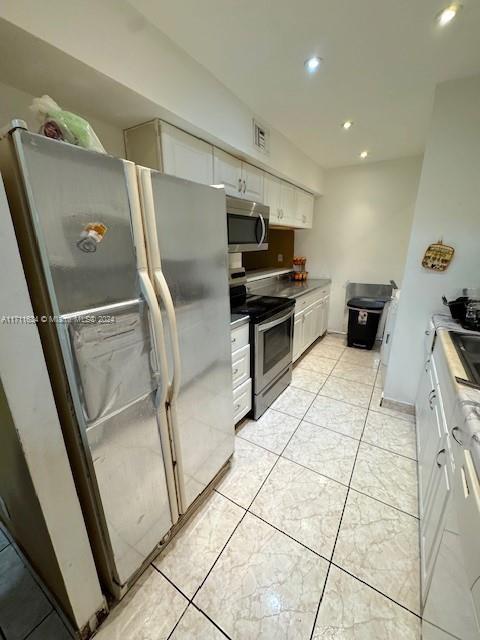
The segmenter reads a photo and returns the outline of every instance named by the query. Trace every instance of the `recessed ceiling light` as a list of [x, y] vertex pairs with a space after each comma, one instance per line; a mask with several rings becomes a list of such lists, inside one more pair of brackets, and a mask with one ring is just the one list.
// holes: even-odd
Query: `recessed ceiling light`
[[360, 153], [360, 158], [362, 159], [366, 159], [368, 156], [368, 152], [369, 151], [365, 150]]
[[451, 22], [456, 16], [462, 5], [457, 3], [453, 3], [447, 7], [437, 16], [437, 20], [440, 26], [445, 26]]
[[354, 121], [348, 120], [344, 122], [343, 121], [342, 126], [344, 130], [349, 130], [352, 126]]
[[304, 64], [306, 69], [309, 73], [313, 73], [317, 71], [320, 66], [322, 59], [316, 56], [314, 56], [307, 59]]

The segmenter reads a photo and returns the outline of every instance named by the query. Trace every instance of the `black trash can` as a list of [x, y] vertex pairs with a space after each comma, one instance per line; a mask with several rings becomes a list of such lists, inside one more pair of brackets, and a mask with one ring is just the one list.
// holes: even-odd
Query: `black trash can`
[[366, 297], [356, 297], [349, 300], [347, 305], [349, 312], [347, 343], [348, 347], [356, 347], [371, 350], [374, 345], [379, 323], [385, 304], [385, 300]]

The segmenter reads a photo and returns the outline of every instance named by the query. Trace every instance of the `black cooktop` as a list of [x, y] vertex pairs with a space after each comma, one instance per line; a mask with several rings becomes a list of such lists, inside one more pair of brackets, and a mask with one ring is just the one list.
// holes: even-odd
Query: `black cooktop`
[[248, 295], [249, 296], [231, 297], [231, 312], [239, 314], [249, 315], [252, 322], [256, 324], [266, 320], [282, 310], [290, 308], [295, 304], [295, 300], [287, 298], [266, 296]]

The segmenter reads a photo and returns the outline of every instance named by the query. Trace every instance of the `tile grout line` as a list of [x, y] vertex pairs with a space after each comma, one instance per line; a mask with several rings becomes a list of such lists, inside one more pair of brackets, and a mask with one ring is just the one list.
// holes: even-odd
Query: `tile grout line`
[[[228, 545], [233, 536], [245, 518], [247, 514], [257, 517], [254, 513], [250, 512], [250, 508], [270, 476], [277, 464], [281, 456], [277, 454], [277, 458], [272, 467], [255, 494], [248, 507], [235, 527], [220, 551], [214, 562], [199, 586], [195, 591], [191, 599], [189, 602], [195, 606], [200, 611], [206, 615], [204, 611], [199, 606], [194, 604], [194, 599], [197, 595], [203, 586]], [[296, 432], [302, 421], [304, 416], [299, 421], [299, 423], [293, 432], [282, 450], [282, 453], [288, 445], [293, 436]], [[310, 403], [304, 414], [306, 414], [312, 403]], [[174, 585], [181, 594], [185, 596], [176, 585]], [[175, 626], [176, 627], [184, 614], [183, 613], [179, 620]], [[230, 637], [222, 630], [228, 639]], [[273, 526], [269, 523], [265, 523], [269, 526]], [[156, 570], [164, 575], [159, 569]], [[170, 638], [174, 630], [171, 633], [168, 637]], [[232, 503], [236, 504], [233, 500]], [[225, 496], [226, 499], [229, 499]]]
[[[360, 445], [363, 440], [364, 432], [365, 432], [366, 424], [368, 417], [368, 412], [371, 410], [376, 411], [372, 409], [370, 409], [373, 397], [377, 388], [375, 385], [378, 375], [380, 368], [380, 363], [378, 364], [374, 383], [371, 390], [369, 402], [365, 419], [360, 437], [358, 441], [358, 445], [351, 473], [343, 507], [342, 512], [340, 519], [332, 551], [331, 559], [329, 563], [322, 592], [313, 623], [312, 631], [310, 636], [310, 640], [313, 640], [313, 637], [320, 609], [322, 603], [329, 577], [330, 569], [332, 565], [343, 571], [349, 575], [350, 575], [355, 579], [361, 582], [392, 602], [396, 604], [407, 611], [411, 613], [417, 617], [419, 617], [418, 614], [411, 612], [411, 610], [402, 605], [391, 598], [377, 589], [376, 589], [367, 583], [361, 580], [338, 565], [333, 561], [334, 555], [335, 550], [340, 532], [341, 527], [343, 520], [345, 511], [347, 504], [348, 498], [350, 491], [354, 491], [358, 493], [363, 493], [358, 491], [351, 486], [359, 451], [360, 449]], [[319, 396], [321, 391], [330, 377], [338, 377], [333, 374], [335, 366], [327, 376], [319, 391], [318, 391], [314, 400]], [[411, 516], [418, 520], [416, 517], [388, 504], [376, 499], [371, 497], [366, 494], [362, 494], [367, 497], [383, 504], [392, 508], [396, 509], [401, 512]], [[397, 418], [409, 423], [411, 421], [401, 418]], [[382, 414], [382, 412], [375, 412], [381, 415], [389, 415], [387, 414]], [[310, 423], [316, 426], [321, 426], [314, 423]], [[415, 428], [415, 421], [412, 426]], [[337, 362], [339, 361], [342, 356], [340, 356]], [[396, 416], [389, 416], [394, 418]], [[282, 457], [283, 457], [283, 452], [281, 453]], [[417, 460], [414, 461], [418, 464]], [[327, 428], [326, 426], [322, 428]], [[340, 435], [345, 435], [344, 433]], [[350, 435], [346, 437], [351, 437]], [[374, 444], [370, 446], [375, 446]], [[380, 449], [382, 447], [377, 447]], [[396, 455], [401, 455], [400, 453]]]
[[27, 640], [46, 620], [52, 613], [54, 611], [53, 608], [24, 636], [23, 640]]
[[374, 591], [388, 600], [392, 603], [398, 606], [421, 620], [421, 616], [413, 611], [407, 607], [381, 591], [377, 588], [373, 586], [349, 571], [332, 560], [331, 564], [337, 569], [348, 575], [355, 580], [361, 583]]
[[[350, 491], [355, 491], [358, 493], [363, 493], [358, 491], [351, 486], [360, 447], [360, 444], [363, 440], [363, 436], [365, 431], [368, 414], [376, 388], [374, 383], [370, 397], [369, 406], [363, 427], [354, 461], [345, 499], [344, 505], [340, 519], [333, 548], [331, 560], [329, 565], [321, 598], [317, 608], [310, 639], [313, 640], [313, 637], [325, 591], [330, 571], [332, 565], [350, 575], [355, 579], [369, 587], [381, 595], [417, 617], [422, 618], [406, 607], [397, 602], [382, 592], [347, 571], [339, 565], [334, 562], [334, 554], [341, 528], [347, 504]], [[362, 494], [371, 499], [377, 500], [366, 494]], [[376, 372], [378, 376], [379, 365]], [[397, 510], [410, 515], [399, 509]], [[386, 503], [382, 503], [389, 507]], [[376, 502], [383, 502], [378, 500]]]
[[[310, 636], [310, 640], [313, 640], [314, 635], [320, 609], [327, 585], [331, 566], [332, 566], [335, 550], [344, 516], [350, 491], [350, 485], [352, 480], [361, 440], [364, 432], [368, 415], [368, 412], [367, 412], [359, 442], [352, 467], [352, 469], [342, 511], [338, 525], [337, 531], [332, 549], [331, 560], [328, 566], [324, 584], [321, 595], [314, 618], [312, 629]], [[373, 386], [370, 398], [370, 403], [373, 396], [374, 388]]]
[[[333, 562], [333, 558], [341, 527], [347, 503], [350, 490], [362, 493], [351, 487], [351, 485], [360, 446], [363, 436], [365, 430], [366, 422], [372, 399], [376, 388], [375, 383], [378, 375], [379, 367], [377, 367], [377, 372], [374, 383], [371, 390], [369, 403], [361, 434], [359, 440], [356, 439], [331, 429], [329, 430], [355, 440], [358, 442], [356, 453], [350, 476], [348, 486], [300, 464], [302, 467], [339, 484], [347, 488], [343, 508], [333, 546], [331, 556], [329, 560], [303, 543], [297, 540], [291, 536], [262, 518], [252, 511], [251, 507], [277, 465], [280, 457], [286, 460], [290, 460], [283, 455], [290, 442], [298, 430], [310, 408], [318, 396], [320, 396], [322, 390], [330, 377], [338, 377], [332, 374], [336, 366], [335, 364], [316, 393], [296, 387], [292, 385], [294, 389], [298, 389], [302, 391], [307, 391], [314, 396], [303, 414], [302, 419], [277, 409], [273, 409], [287, 416], [292, 417], [299, 421], [297, 425], [279, 454], [244, 438], [238, 432], [237, 436], [255, 446], [258, 446], [264, 450], [277, 456], [277, 458], [246, 509], [219, 491], [215, 489], [215, 491], [234, 504], [238, 507], [244, 509], [244, 513], [223, 546], [209, 570], [199, 586], [195, 591], [192, 597], [188, 598], [162, 571], [158, 569], [152, 564], [157, 571], [187, 600], [188, 604], [174, 627], [168, 637], [171, 637], [188, 609], [189, 605], [193, 606], [213, 624], [225, 637], [230, 638], [221, 627], [193, 601], [205, 583], [237, 530], [238, 529], [248, 513], [290, 539], [328, 563], [327, 569], [320, 599], [317, 609], [310, 638], [312, 639], [320, 608], [324, 595], [327, 583], [331, 565], [333, 565], [361, 582], [363, 582], [338, 565]], [[375, 591], [397, 604], [396, 602], [381, 592], [366, 583], [363, 583]], [[391, 506], [367, 495], [368, 494], [362, 494], [387, 506]], [[311, 371], [315, 374], [326, 375], [316, 371]], [[340, 356], [335, 360], [337, 364], [342, 356]], [[342, 355], [346, 352], [344, 348]], [[294, 460], [290, 462], [297, 464]], [[311, 423], [315, 426], [322, 426]], [[359, 405], [350, 405], [354, 407]], [[344, 404], [352, 404], [347, 402]], [[322, 427], [327, 429], [329, 427]], [[364, 409], [365, 407], [360, 407]], [[409, 610], [404, 607], [404, 609]]]

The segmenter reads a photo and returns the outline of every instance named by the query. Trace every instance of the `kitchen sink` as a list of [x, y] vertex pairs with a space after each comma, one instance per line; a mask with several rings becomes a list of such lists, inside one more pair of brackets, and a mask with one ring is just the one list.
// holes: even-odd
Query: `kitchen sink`
[[468, 376], [468, 381], [478, 385], [480, 385], [480, 335], [456, 333], [457, 332], [449, 332], [460, 358]]

